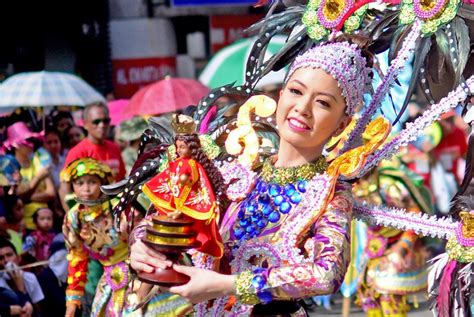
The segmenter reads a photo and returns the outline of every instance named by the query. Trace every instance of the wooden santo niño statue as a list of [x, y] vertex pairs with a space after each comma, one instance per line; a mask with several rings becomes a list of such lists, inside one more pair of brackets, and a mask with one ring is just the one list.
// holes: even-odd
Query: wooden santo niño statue
[[[175, 143], [177, 158], [169, 162], [169, 166], [149, 181], [143, 187], [143, 192], [150, 199], [157, 213], [151, 217], [151, 225], [147, 227], [144, 242], [158, 251], [165, 254], [173, 262], [177, 261], [182, 252], [192, 249], [220, 258], [223, 254], [222, 240], [217, 229], [218, 205], [214, 191], [213, 184], [220, 183], [209, 179], [208, 175], [216, 175], [217, 169], [202, 150], [199, 138], [195, 131], [196, 126], [192, 118], [182, 115], [174, 115], [172, 125], [176, 134]], [[138, 273], [141, 279], [155, 284], [170, 285], [185, 284], [189, 278], [169, 268], [155, 273]]]

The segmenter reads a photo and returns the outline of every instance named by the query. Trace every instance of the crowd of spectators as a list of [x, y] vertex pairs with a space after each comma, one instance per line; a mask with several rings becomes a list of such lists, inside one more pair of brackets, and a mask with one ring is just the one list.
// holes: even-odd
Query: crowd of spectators
[[[102, 104], [94, 104], [85, 108], [82, 115], [84, 126], [77, 126], [70, 111], [54, 111], [43, 120], [16, 114], [0, 119], [0, 316], [65, 316], [65, 291], [67, 284], [67, 253], [62, 228], [65, 215], [73, 202], [70, 198], [70, 185], [61, 181], [60, 173], [67, 164], [79, 158], [88, 157], [94, 158], [110, 166], [117, 181], [125, 177], [126, 169], [121, 153], [131, 152], [130, 144], [135, 151], [137, 140], [146, 127], [146, 120], [134, 118], [131, 122], [125, 122], [122, 130], [124, 135], [120, 146], [114, 142], [108, 108]], [[138, 133], [135, 122], [139, 122]], [[135, 133], [130, 133], [130, 127]]]

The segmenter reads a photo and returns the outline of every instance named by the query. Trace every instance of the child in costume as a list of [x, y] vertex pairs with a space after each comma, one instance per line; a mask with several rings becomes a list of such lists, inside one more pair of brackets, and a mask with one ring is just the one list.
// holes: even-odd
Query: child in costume
[[[358, 292], [358, 300], [369, 317], [388, 316], [405, 316], [409, 308], [406, 295], [413, 294], [425, 290], [427, 286], [427, 277], [426, 268], [427, 253], [417, 234], [413, 232], [380, 226], [369, 226], [368, 231], [366, 253], [367, 261], [359, 281]], [[412, 212], [429, 212], [432, 208], [432, 199], [430, 193], [423, 184], [423, 179], [399, 164], [392, 166], [384, 166], [380, 167], [366, 178], [360, 180], [353, 190], [359, 201], [375, 205], [384, 204], [391, 207], [404, 208]]]
[[53, 212], [48, 208], [39, 208], [33, 215], [33, 220], [35, 224], [37, 229], [31, 233], [25, 238], [25, 242], [23, 246], [23, 251], [29, 252], [33, 256], [39, 261], [47, 260], [49, 258], [50, 254], [49, 248], [55, 236], [55, 233], [51, 231], [53, 227]]
[[111, 212], [114, 202], [102, 194], [99, 186], [108, 184], [113, 181], [112, 173], [109, 167], [93, 159], [84, 158], [71, 162], [62, 173], [62, 180], [72, 183], [72, 187], [76, 197], [77, 204], [68, 212], [63, 226], [63, 230], [68, 251], [69, 268], [68, 285], [66, 292], [67, 307], [66, 316], [74, 316], [75, 310], [81, 306], [81, 300], [84, 294], [84, 288], [87, 278], [89, 258], [98, 260], [104, 268], [104, 272], [99, 281], [92, 307], [91, 316], [122, 316], [128, 287], [131, 278], [128, 266], [125, 261], [128, 255], [127, 234], [117, 232], [114, 226], [114, 220]]

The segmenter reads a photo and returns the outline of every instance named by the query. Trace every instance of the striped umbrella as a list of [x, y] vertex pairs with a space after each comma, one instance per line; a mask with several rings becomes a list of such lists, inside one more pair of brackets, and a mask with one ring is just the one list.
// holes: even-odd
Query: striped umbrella
[[[245, 79], [245, 69], [247, 60], [255, 38], [248, 38], [239, 40], [217, 52], [203, 70], [199, 78], [200, 81], [211, 89], [225, 85], [236, 81], [236, 85], [242, 85]], [[260, 88], [266, 85], [283, 83], [286, 72], [286, 68], [277, 72], [272, 72], [260, 80], [255, 88]], [[276, 36], [270, 42], [267, 49], [265, 60], [269, 58], [274, 54], [280, 50], [285, 43], [287, 36]]]
[[102, 95], [83, 80], [76, 76], [69, 73], [41, 71], [39, 72], [30, 72], [20, 73], [9, 78], [0, 85], [0, 108], [9, 108], [27, 106], [31, 107], [54, 106], [62, 105], [67, 106], [85, 106], [92, 103], [99, 102], [106, 102]]

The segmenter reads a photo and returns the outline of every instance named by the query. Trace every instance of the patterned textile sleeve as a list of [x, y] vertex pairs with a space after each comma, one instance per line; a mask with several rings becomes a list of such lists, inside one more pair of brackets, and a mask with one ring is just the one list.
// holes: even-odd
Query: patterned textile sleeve
[[84, 287], [87, 280], [88, 260], [88, 252], [83, 245], [83, 241], [79, 235], [80, 229], [77, 216], [78, 216], [78, 208], [72, 208], [68, 213], [63, 226], [63, 232], [65, 239], [68, 252], [67, 258], [69, 262], [68, 269], [68, 279], [67, 277], [68, 286], [66, 292], [66, 305], [74, 305], [80, 307], [82, 297], [84, 294]]
[[327, 207], [325, 212], [313, 227], [313, 235], [306, 240], [304, 244], [305, 250], [312, 260], [304, 263], [278, 267], [273, 267], [264, 270], [260, 269], [253, 272], [245, 271], [238, 276], [236, 284], [238, 297], [243, 304], [254, 304], [258, 302], [266, 303], [270, 300], [286, 300], [335, 293], [342, 283], [350, 260], [350, 228], [352, 208], [352, 200], [349, 185], [339, 185], [334, 197]]

